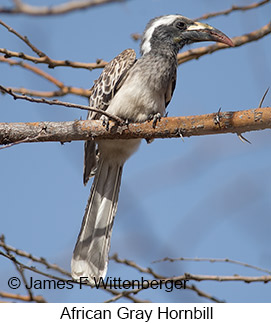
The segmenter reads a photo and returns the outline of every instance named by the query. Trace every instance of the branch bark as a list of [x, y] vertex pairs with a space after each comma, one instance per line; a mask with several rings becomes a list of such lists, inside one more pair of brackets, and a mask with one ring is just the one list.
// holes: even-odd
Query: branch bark
[[0, 144], [8, 144], [26, 142], [37, 142], [52, 141], [69, 142], [75, 140], [106, 139], [119, 139], [142, 138], [150, 139], [157, 138], [185, 137], [225, 133], [235, 133], [239, 135], [244, 132], [267, 129], [271, 129], [271, 107], [260, 108], [233, 112], [231, 111], [194, 116], [162, 118], [154, 130], [151, 122], [147, 122], [140, 124], [118, 125], [113, 122], [109, 122], [109, 130], [107, 131], [100, 120], [96, 121], [92, 120], [61, 122], [43, 122], [21, 123], [0, 123]]
[[9, 14], [23, 14], [33, 16], [39, 16], [56, 15], [65, 14], [76, 10], [80, 10], [115, 2], [123, 2], [126, 0], [89, 0], [73, 1], [69, 1], [65, 3], [53, 6], [37, 6], [29, 5], [24, 3], [20, 0], [21, 1], [16, 1], [16, 6], [10, 8], [4, 7], [0, 7], [0, 13]]

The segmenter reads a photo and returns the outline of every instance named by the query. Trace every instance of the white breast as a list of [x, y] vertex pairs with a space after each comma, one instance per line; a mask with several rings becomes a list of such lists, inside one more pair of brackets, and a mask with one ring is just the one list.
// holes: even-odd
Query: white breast
[[120, 116], [122, 118], [127, 119], [134, 122], [143, 122], [147, 120], [151, 114], [159, 113], [163, 115], [165, 111], [165, 94], [158, 91], [151, 87], [147, 82], [146, 78], [142, 79], [137, 72], [130, 77], [129, 76], [122, 86], [116, 94], [112, 100], [106, 112]]

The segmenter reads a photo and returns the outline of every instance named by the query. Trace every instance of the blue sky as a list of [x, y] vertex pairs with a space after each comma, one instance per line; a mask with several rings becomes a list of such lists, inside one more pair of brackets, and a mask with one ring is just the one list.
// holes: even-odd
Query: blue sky
[[[253, 144], [244, 144], [233, 134], [216, 135], [181, 139], [159, 139], [148, 145], [143, 141], [139, 150], [125, 165], [117, 214], [112, 235], [111, 254], [118, 252], [119, 257], [132, 260], [144, 267], [152, 266], [158, 273], [173, 276], [187, 272], [195, 274], [224, 275], [238, 274], [252, 276], [262, 274], [250, 269], [227, 264], [184, 262], [152, 264], [152, 261], [166, 257], [201, 257], [234, 259], [265, 268], [271, 268], [270, 234], [271, 230], [271, 153], [270, 130], [244, 134]], [[82, 183], [83, 153], [83, 142], [74, 142], [63, 145], [56, 143], [23, 144], [0, 151], [1, 183], [0, 206], [0, 234], [5, 234], [7, 243], [58, 264], [68, 270], [73, 249], [79, 231], [90, 186], [84, 187]], [[206, 13], [229, 8], [234, 4], [243, 6], [248, 1], [192, 1], [134, 0], [54, 17], [1, 16], [0, 18], [31, 40], [39, 48], [53, 58], [87, 62], [93, 62], [98, 58], [109, 60], [126, 48], [133, 48], [139, 53], [139, 44], [130, 37], [133, 32], [141, 33], [150, 19], [159, 15], [179, 13], [194, 18]], [[178, 80], [174, 96], [168, 108], [169, 116], [175, 116], [212, 113], [221, 107], [223, 111], [256, 108], [267, 87], [271, 85], [270, 35], [264, 39], [241, 47], [224, 50], [181, 65], [178, 70]], [[17, 101], [6, 95], [0, 97], [0, 122], [67, 121], [87, 117], [84, 111]], [[223, 300], [234, 302], [271, 302], [270, 284], [262, 284], [202, 282], [196, 284], [200, 289]], [[211, 19], [207, 22], [232, 37], [250, 32], [270, 22], [270, 4], [257, 9]], [[54, 89], [52, 85], [30, 72], [0, 64], [0, 84], [46, 91]], [[111, 296], [101, 291], [74, 288], [73, 290], [55, 290], [35, 291], [35, 295], [42, 294], [49, 302], [97, 302], [106, 300]], [[53, 70], [39, 66], [67, 84], [89, 89], [101, 71], [78, 70], [60, 67]], [[176, 291], [170, 294], [163, 291], [145, 291], [137, 297], [162, 302], [201, 302], [205, 300], [190, 291]], [[25, 44], [4, 29], [0, 28], [1, 47], [32, 54]], [[12, 263], [2, 257], [0, 261], [0, 290], [11, 292], [7, 285], [8, 278], [17, 274]], [[107, 276], [136, 279], [142, 275], [124, 266], [110, 262]], [[86, 104], [85, 98], [67, 96], [62, 100]], [[270, 92], [265, 100], [265, 106], [271, 106]], [[41, 5], [41, 1], [27, 1], [32, 4]], [[50, 1], [54, 5], [60, 1]], [[22, 287], [18, 292], [25, 293]]]

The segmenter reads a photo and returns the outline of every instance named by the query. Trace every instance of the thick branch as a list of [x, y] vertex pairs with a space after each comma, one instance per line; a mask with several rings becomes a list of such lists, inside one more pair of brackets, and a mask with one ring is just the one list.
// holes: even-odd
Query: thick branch
[[75, 140], [98, 139], [115, 139], [146, 138], [146, 139], [157, 138], [185, 137], [223, 133], [235, 133], [240, 134], [244, 132], [267, 129], [271, 129], [271, 107], [262, 108], [238, 111], [234, 112], [229, 111], [196, 116], [162, 118], [154, 130], [151, 122], [147, 122], [140, 124], [131, 124], [123, 126], [117, 126], [114, 122], [110, 122], [109, 127], [109, 131], [106, 130], [101, 121], [83, 120], [85, 121], [51, 122], [17, 123], [0, 123], [0, 144], [6, 144], [24, 142], [33, 142], [54, 141], [67, 142]]
[[16, 6], [12, 8], [0, 7], [0, 13], [11, 14], [22, 14], [34, 16], [56, 15], [65, 14], [76, 10], [80, 10], [89, 8], [110, 3], [117, 2], [122, 2], [125, 0], [84, 0], [78, 1], [70, 1], [59, 5], [51, 6], [34, 6], [26, 4], [21, 1], [17, 1]]

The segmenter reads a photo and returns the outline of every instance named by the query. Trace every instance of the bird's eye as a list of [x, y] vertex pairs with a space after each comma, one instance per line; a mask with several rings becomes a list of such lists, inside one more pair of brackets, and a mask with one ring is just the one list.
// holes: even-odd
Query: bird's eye
[[186, 28], [186, 24], [183, 22], [179, 21], [176, 23], [176, 27], [180, 30], [185, 30]]

